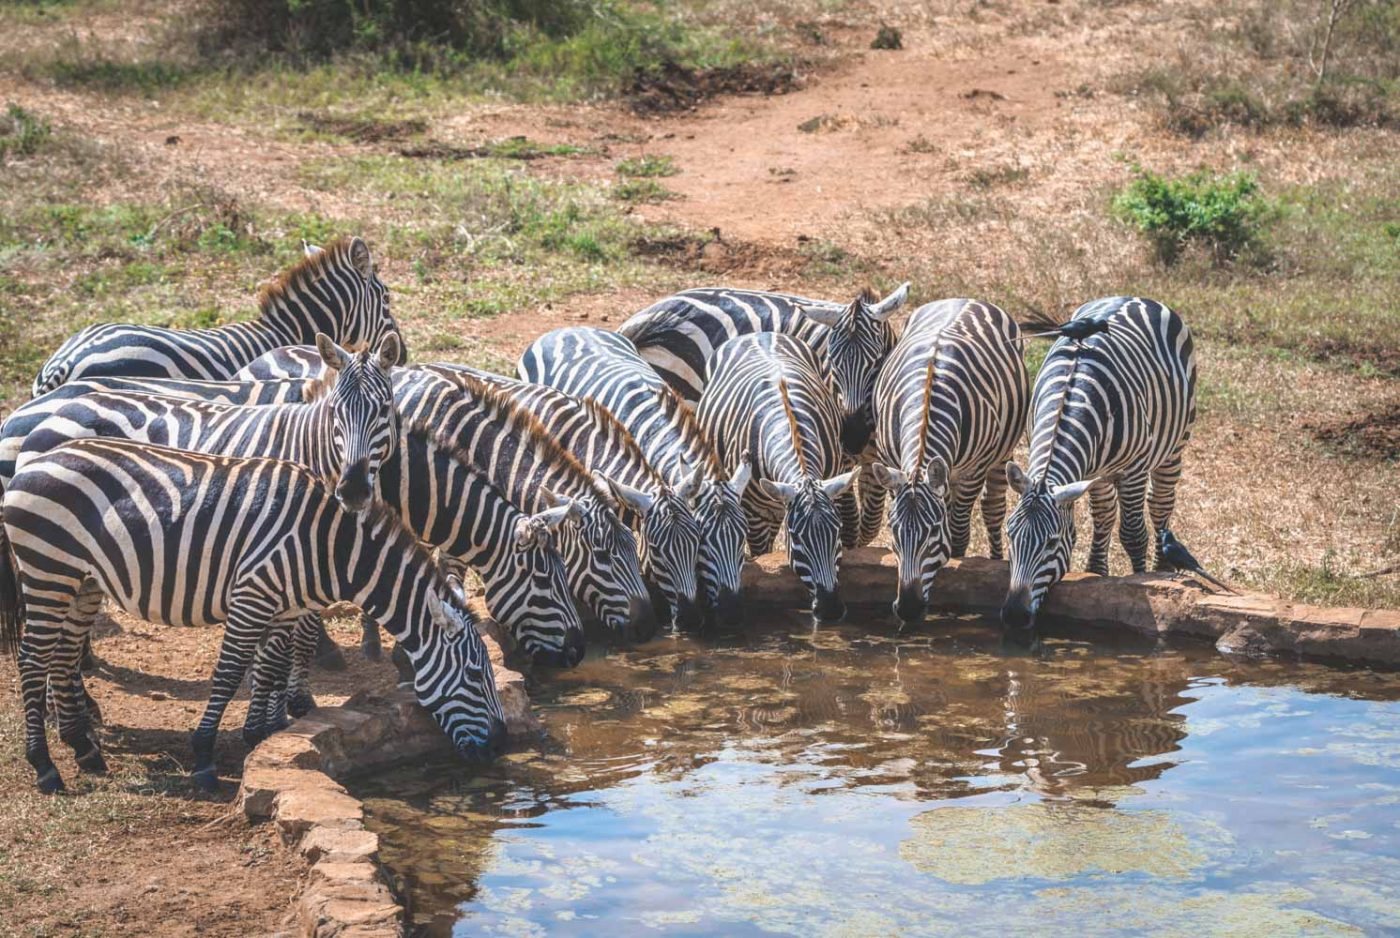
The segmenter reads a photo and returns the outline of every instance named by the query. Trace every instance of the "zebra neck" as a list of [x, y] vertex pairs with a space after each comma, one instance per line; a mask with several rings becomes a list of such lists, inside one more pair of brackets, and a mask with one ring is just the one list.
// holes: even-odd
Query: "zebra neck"
[[324, 479], [335, 479], [339, 477], [342, 467], [336, 457], [333, 418], [327, 397], [323, 396], [310, 404], [296, 404], [284, 405], [282, 411], [287, 421], [282, 430], [293, 441], [298, 454], [294, 457], [314, 473]]
[[360, 548], [364, 553], [346, 566], [346, 593], [355, 597], [355, 603], [398, 642], [404, 642], [411, 634], [419, 632], [426, 617], [426, 598], [428, 590], [433, 588], [432, 579], [426, 562], [413, 563], [414, 557], [392, 538], [362, 537]]
[[335, 297], [322, 297], [315, 294], [316, 283], [289, 288], [283, 295], [272, 298], [263, 309], [259, 322], [279, 340], [269, 349], [287, 345], [309, 345], [315, 343], [317, 332], [323, 332], [340, 342], [350, 332], [342, 322], [346, 311], [336, 309]]

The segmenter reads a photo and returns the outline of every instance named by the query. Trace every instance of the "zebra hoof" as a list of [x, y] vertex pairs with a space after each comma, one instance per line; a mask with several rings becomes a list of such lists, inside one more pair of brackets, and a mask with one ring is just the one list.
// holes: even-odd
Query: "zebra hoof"
[[246, 746], [250, 749], [255, 747], [270, 735], [269, 731], [260, 727], [256, 729], [245, 727], [242, 732], [242, 736]]
[[76, 763], [81, 771], [93, 775], [105, 775], [108, 771], [107, 763], [99, 750], [95, 746], [86, 754], [75, 758]]
[[310, 693], [301, 693], [288, 696], [287, 711], [293, 718], [299, 718], [304, 716], [317, 705], [313, 697]]
[[216, 769], [213, 765], [193, 771], [191, 778], [196, 787], [201, 791], [210, 793], [218, 791], [219, 783]]
[[52, 767], [39, 775], [36, 784], [39, 791], [44, 794], [53, 794], [65, 791], [66, 787], [56, 767]]

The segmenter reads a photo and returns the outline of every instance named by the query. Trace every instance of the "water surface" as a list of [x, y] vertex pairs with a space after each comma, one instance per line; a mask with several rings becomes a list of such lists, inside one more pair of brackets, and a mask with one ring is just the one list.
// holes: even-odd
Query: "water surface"
[[1207, 648], [1108, 643], [1104, 634], [1050, 638], [1034, 654], [1000, 648], [997, 628], [974, 620], [941, 620], [903, 633], [888, 621], [864, 620], [816, 630], [796, 617], [737, 637], [663, 639], [638, 649], [594, 653], [575, 671], [551, 674], [531, 690], [548, 735], [539, 749], [514, 751], [488, 770], [445, 763], [405, 768], [360, 786], [385, 862], [401, 877], [420, 934], [921, 935], [1073, 930], [1081, 934], [1377, 934], [1400, 929], [1400, 704], [1400, 675], [1282, 662], [1231, 662]]

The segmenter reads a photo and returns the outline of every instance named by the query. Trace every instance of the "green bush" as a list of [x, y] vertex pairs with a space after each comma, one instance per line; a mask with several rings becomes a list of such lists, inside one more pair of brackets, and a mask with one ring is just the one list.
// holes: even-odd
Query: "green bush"
[[1255, 175], [1239, 172], [1222, 176], [1203, 170], [1172, 180], [1134, 166], [1136, 179], [1113, 199], [1113, 212], [1148, 236], [1160, 261], [1168, 265], [1173, 264], [1190, 245], [1199, 244], [1206, 248], [1216, 264], [1225, 264], [1248, 252], [1262, 256], [1262, 231], [1277, 214], [1276, 206], [1261, 194]]
[[51, 132], [50, 123], [13, 103], [8, 106], [6, 117], [0, 121], [0, 164], [11, 154], [24, 156], [33, 154], [47, 141]]

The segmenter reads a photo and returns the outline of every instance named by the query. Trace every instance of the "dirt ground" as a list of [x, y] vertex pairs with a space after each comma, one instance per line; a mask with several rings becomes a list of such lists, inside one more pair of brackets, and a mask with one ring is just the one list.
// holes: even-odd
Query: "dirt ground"
[[[1204, 142], [1188, 153], [1154, 127], [1131, 98], [1075, 91], [1100, 87], [1123, 59], [1170, 32], [1149, 7], [1107, 5], [1101, 18], [1039, 26], [1045, 4], [1020, 3], [966, 24], [912, 22], [900, 51], [873, 51], [866, 23], [827, 23], [826, 64], [802, 74], [802, 87], [785, 95], [724, 97], [673, 115], [640, 116], [621, 103], [564, 106], [465, 102], [431, 121], [433, 140], [462, 147], [517, 134], [548, 143], [613, 141], [605, 155], [536, 161], [532, 173], [610, 179], [618, 155], [670, 156], [683, 171], [663, 181], [679, 198], [636, 209], [644, 218], [720, 235], [691, 261], [687, 285], [719, 280], [739, 286], [795, 288], [789, 277], [805, 263], [804, 246], [825, 239], [861, 245], [862, 257], [896, 275], [909, 258], [941, 251], [975, 253], [975, 245], [933, 239], [879, 220], [881, 212], [967, 191], [970, 166], [1010, 167], [1027, 180], [1008, 190], [1012, 203], [1044, 214], [1069, 213], [1128, 154], [1166, 169], [1185, 168], [1243, 145], [1232, 139]], [[10, 666], [0, 673], [0, 934], [243, 936], [283, 932], [301, 868], [270, 833], [229, 817], [244, 749], [237, 735], [242, 705], [229, 709], [218, 754], [223, 783], [216, 798], [196, 797], [187, 782], [188, 736], [202, 707], [220, 636], [215, 632], [172, 630], [118, 616], [95, 642], [99, 666], [89, 685], [105, 716], [102, 739], [115, 772], [101, 783], [82, 779], [56, 738], [54, 750], [74, 795], [45, 800], [32, 791]], [[1360, 430], [1372, 452], [1343, 477], [1313, 474], [1313, 457], [1295, 446], [1288, 428], [1305, 419], [1348, 440], [1347, 422], [1400, 405], [1393, 378], [1334, 374], [1309, 364], [1277, 368], [1207, 348], [1201, 365], [1226, 378], [1248, 375], [1252, 394], [1270, 396], [1271, 406], [1237, 419], [1225, 407], [1201, 422], [1181, 493], [1182, 521], [1198, 554], [1235, 557], [1226, 575], [1248, 577], [1300, 546], [1269, 524], [1282, 511], [1300, 518], [1307, 550], [1375, 551], [1394, 500], [1394, 433]], [[200, 178], [242, 196], [334, 218], [357, 216], [349, 200], [304, 185], [295, 169], [309, 160], [393, 147], [382, 141], [359, 144], [295, 139], [271, 129], [167, 114], [153, 101], [66, 90], [2, 70], [0, 95], [121, 148], [150, 181]], [[650, 286], [624, 286], [458, 326], [492, 352], [511, 361], [534, 337], [556, 326], [583, 322], [612, 327], [657, 297]], [[389, 665], [362, 661], [353, 622], [336, 627], [350, 670], [316, 674], [318, 699], [337, 703], [356, 689], [392, 681]], [[1320, 173], [1334, 153], [1329, 142], [1299, 148], [1258, 148], [1256, 162], [1286, 178], [1306, 180]], [[1217, 486], [1219, 478], [1259, 479], [1266, 473], [1292, 481], [1285, 489]], [[383, 273], [390, 286], [410, 280], [408, 258], [386, 256]], [[415, 319], [411, 298], [395, 309], [409, 331], [439, 327], [437, 318]], [[41, 862], [26, 861], [26, 845], [43, 846], [49, 837], [62, 846], [38, 850]], [[834, 295], [861, 285], [822, 283]]]

